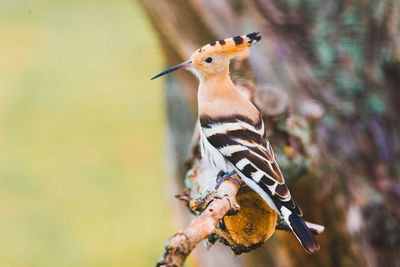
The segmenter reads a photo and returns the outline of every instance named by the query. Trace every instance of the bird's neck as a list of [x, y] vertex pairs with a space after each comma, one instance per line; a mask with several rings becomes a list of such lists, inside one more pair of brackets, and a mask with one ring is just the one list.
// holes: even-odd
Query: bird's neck
[[228, 67], [225, 71], [209, 76], [203, 76], [200, 81], [198, 92], [198, 105], [199, 117], [204, 115], [214, 117], [227, 117], [237, 115], [244, 116], [254, 121], [258, 121], [260, 116], [258, 111], [253, 104], [240, 93], [235, 87], [230, 78]]
[[233, 84], [229, 75], [229, 68], [226, 69], [216, 74], [210, 75], [204, 75], [200, 80], [199, 88], [198, 93], [198, 99], [199, 103], [204, 102], [211, 102], [218, 98], [224, 98], [232, 94], [232, 92], [235, 92], [236, 90]]

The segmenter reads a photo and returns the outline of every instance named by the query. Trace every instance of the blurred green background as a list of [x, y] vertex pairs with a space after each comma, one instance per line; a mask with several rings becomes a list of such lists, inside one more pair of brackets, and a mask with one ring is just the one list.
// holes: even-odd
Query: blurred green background
[[164, 120], [164, 110], [160, 80], [150, 82], [149, 78], [161, 69], [162, 60], [154, 34], [138, 3], [130, 0], [107, 1], [103, 0], [2, 0], [0, 4], [0, 230], [0, 266], [153, 266], [161, 254], [163, 242], [175, 231], [169, 218], [164, 189], [165, 181], [162, 159]]

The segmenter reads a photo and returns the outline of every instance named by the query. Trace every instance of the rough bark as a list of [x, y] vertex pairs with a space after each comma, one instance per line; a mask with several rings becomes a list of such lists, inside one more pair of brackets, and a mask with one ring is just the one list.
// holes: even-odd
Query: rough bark
[[[178, 0], [141, 0], [142, 4], [157, 32], [166, 60], [166, 67], [185, 61], [195, 49], [209, 42], [254, 31], [261, 31], [263, 40], [252, 48], [249, 60], [233, 62], [231, 72], [235, 83], [250, 88], [254, 103], [262, 110], [269, 130], [270, 139], [292, 194], [305, 213], [305, 219], [322, 224], [326, 227], [325, 233], [318, 238], [321, 244], [321, 250], [318, 255], [308, 256], [289, 233], [277, 232], [261, 248], [233, 259], [224, 247], [219, 245], [196, 256], [196, 262], [202, 266], [400, 266], [400, 140], [399, 135], [400, 91], [400, 4], [396, 0], [305, 1], [252, 0], [248, 1]], [[168, 155], [172, 168], [171, 195], [181, 193], [184, 187], [185, 162], [189, 156], [191, 135], [195, 124], [197, 81], [188, 72], [178, 71], [167, 78], [166, 87], [170, 150]], [[183, 226], [190, 224], [187, 209], [175, 201], [173, 204]]]
[[157, 267], [182, 266], [187, 257], [196, 246], [199, 243], [214, 233], [219, 221], [226, 215], [228, 211], [233, 209], [237, 210], [238, 208], [235, 199], [237, 193], [239, 189], [239, 185], [229, 180], [227, 180], [222, 182], [219, 188], [213, 194], [213, 195], [208, 202], [206, 208], [198, 217], [194, 218], [188, 227], [176, 234], [166, 242], [165, 249], [162, 259], [157, 263]]

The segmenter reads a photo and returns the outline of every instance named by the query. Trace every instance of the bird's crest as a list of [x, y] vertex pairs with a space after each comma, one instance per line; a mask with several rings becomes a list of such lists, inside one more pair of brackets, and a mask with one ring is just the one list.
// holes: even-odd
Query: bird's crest
[[249, 47], [261, 40], [261, 36], [259, 32], [253, 32], [245, 35], [228, 38], [211, 43], [204, 46], [197, 50], [197, 53], [211, 53], [209, 54], [216, 53], [236, 53], [241, 51], [248, 47]]
[[151, 78], [151, 80], [159, 77], [181, 68], [188, 68], [193, 67], [193, 64], [198, 64], [203, 61], [208, 55], [217, 54], [225, 54], [229, 57], [237, 53], [242, 51], [256, 43], [261, 40], [261, 35], [259, 35], [259, 32], [254, 32], [249, 34], [225, 39], [214, 42], [206, 45], [195, 51], [189, 60], [177, 65], [170, 68]]

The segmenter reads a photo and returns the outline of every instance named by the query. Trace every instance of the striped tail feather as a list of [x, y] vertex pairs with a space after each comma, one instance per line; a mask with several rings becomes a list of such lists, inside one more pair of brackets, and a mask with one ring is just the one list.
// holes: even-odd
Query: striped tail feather
[[319, 244], [315, 238], [313, 233], [310, 230], [302, 219], [298, 216], [294, 214], [288, 209], [286, 207], [282, 206], [280, 210], [283, 216], [285, 221], [288, 225], [307, 253], [313, 254], [318, 252], [320, 248]]

